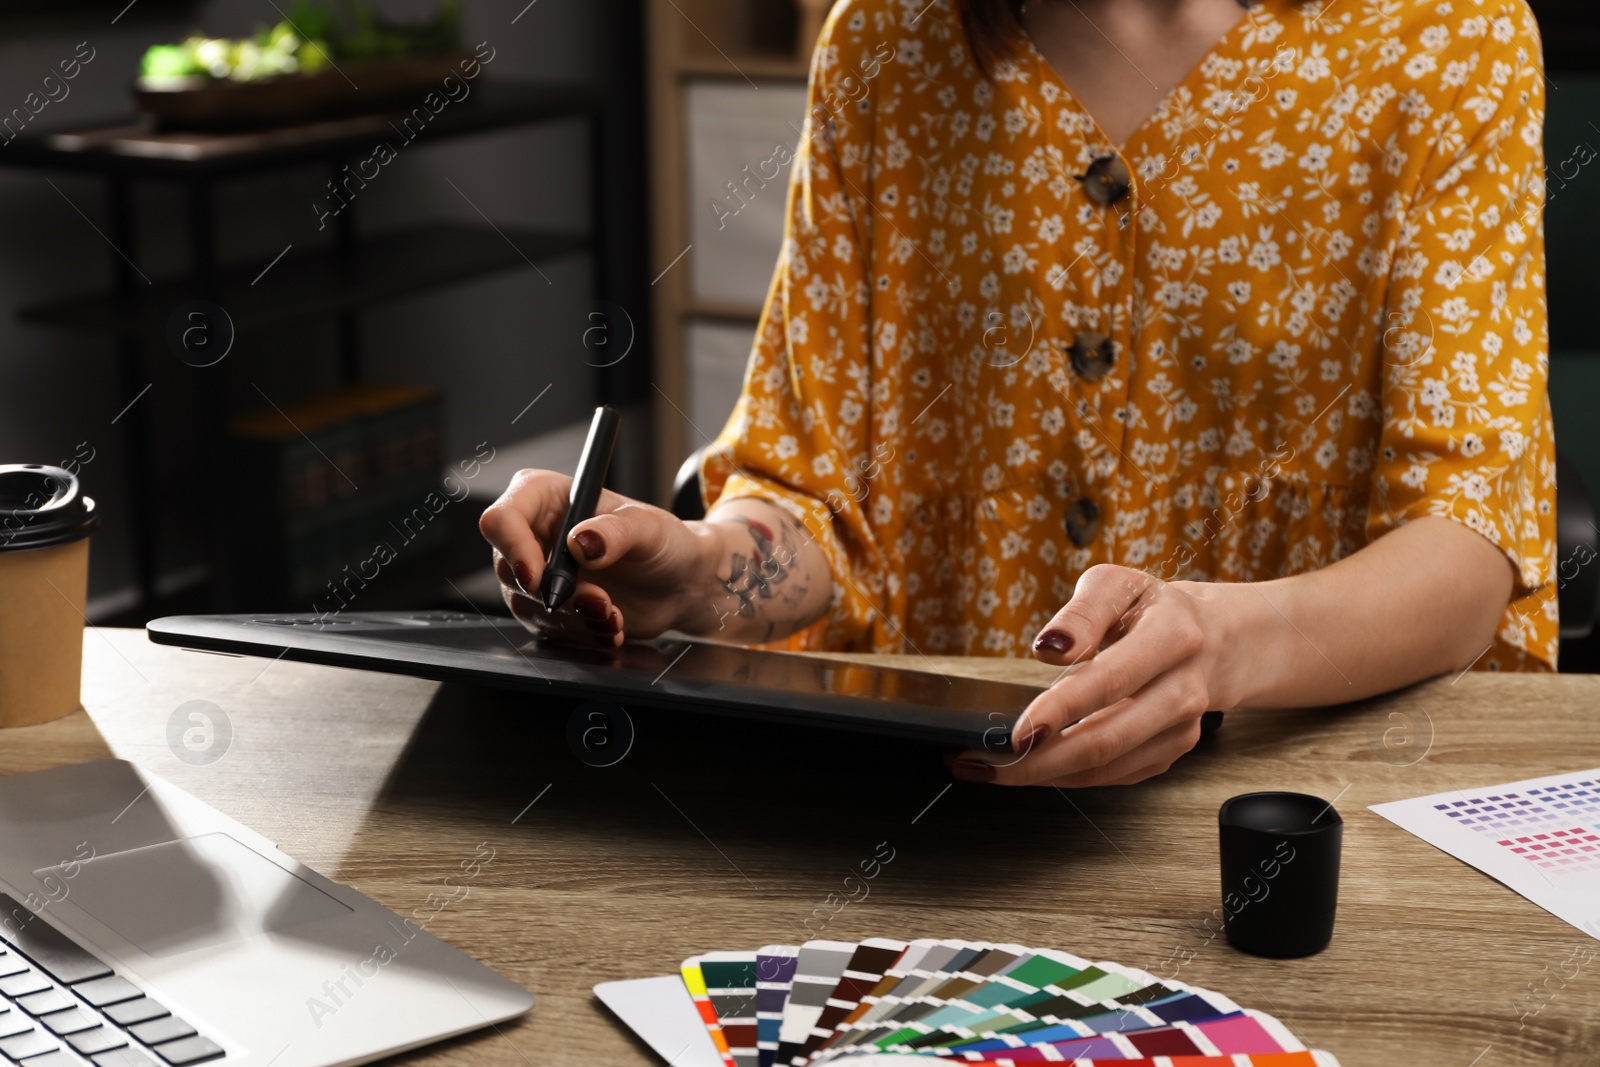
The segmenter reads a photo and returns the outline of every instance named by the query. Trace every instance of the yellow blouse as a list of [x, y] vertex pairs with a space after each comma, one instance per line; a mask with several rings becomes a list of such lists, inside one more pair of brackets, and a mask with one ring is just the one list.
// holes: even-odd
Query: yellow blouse
[[787, 233], [737, 408], [704, 464], [708, 502], [753, 494], [778, 501], [808, 526], [828, 556], [836, 585], [829, 613], [788, 647], [1022, 656], [1089, 565], [1110, 562], [1173, 578], [1250, 582], [1322, 568], [1416, 516], [1450, 516], [1495, 541], [1519, 576], [1496, 640], [1478, 668], [1553, 670], [1558, 628], [1554, 582], [1554, 452], [1547, 392], [1547, 325], [1543, 252], [1542, 61], [1536, 25], [1523, 0], [1260, 0], [1118, 150], [1029, 43], [987, 81], [976, 70], [949, 0], [840, 0], [812, 59], [808, 129], [789, 187]]

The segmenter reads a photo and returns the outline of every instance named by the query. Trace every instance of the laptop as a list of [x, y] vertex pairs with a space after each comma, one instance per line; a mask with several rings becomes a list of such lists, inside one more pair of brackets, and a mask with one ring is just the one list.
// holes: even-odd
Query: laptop
[[152, 642], [210, 651], [287, 659], [513, 689], [533, 694], [609, 699], [630, 708], [662, 707], [881, 734], [950, 747], [1011, 751], [1011, 727], [1040, 690], [1038, 686], [942, 675], [934, 671], [849, 664], [816, 657], [669, 638], [628, 643], [611, 651], [555, 645], [531, 634], [512, 618], [441, 611], [393, 611], [328, 614], [254, 614], [175, 616], [150, 621], [146, 629]]
[[186, 1067], [195, 1064], [313, 1067], [358, 1064], [513, 1018], [532, 1008], [534, 996], [427, 932], [428, 909], [402, 917], [295, 861], [259, 835], [179, 789], [124, 761], [104, 760], [0, 778], [0, 1063], [39, 1067]]

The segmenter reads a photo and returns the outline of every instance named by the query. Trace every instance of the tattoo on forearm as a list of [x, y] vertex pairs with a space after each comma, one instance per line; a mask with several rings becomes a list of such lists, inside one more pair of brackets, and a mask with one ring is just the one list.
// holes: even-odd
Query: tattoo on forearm
[[793, 581], [801, 548], [811, 539], [809, 533], [797, 522], [785, 515], [778, 531], [762, 521], [746, 516], [734, 516], [731, 521], [744, 525], [751, 535], [753, 546], [751, 554], [732, 553], [728, 577], [717, 576], [723, 588], [736, 604], [725, 611], [719, 609], [719, 623], [731, 614], [767, 623], [763, 642], [772, 638], [779, 624], [795, 622], [810, 586], [797, 578]]

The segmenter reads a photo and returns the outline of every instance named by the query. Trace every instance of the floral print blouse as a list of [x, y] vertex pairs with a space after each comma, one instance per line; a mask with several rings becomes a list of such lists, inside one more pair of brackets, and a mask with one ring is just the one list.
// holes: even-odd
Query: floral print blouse
[[780, 502], [822, 545], [835, 577], [831, 610], [787, 647], [1022, 656], [1089, 566], [1108, 561], [1170, 578], [1252, 582], [1322, 568], [1419, 515], [1457, 519], [1501, 547], [1518, 576], [1497, 637], [1476, 668], [1553, 670], [1559, 634], [1554, 581], [1554, 453], [1549, 405], [1543, 235], [1543, 71], [1537, 27], [1523, 0], [1259, 0], [1120, 147], [1112, 145], [1029, 41], [987, 79], [976, 69], [950, 0], [840, 0], [813, 55], [807, 125], [789, 188], [787, 231], [739, 402], [703, 465], [707, 501], [755, 495]]

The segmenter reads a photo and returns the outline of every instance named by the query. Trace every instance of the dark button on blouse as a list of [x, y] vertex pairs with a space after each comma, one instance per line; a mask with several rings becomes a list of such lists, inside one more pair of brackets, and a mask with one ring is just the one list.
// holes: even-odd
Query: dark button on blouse
[[1085, 331], [1078, 334], [1068, 349], [1071, 365], [1076, 375], [1088, 381], [1097, 381], [1106, 375], [1112, 367], [1115, 357], [1115, 344], [1109, 337], [1095, 332]]
[[1131, 178], [1127, 167], [1118, 156], [1109, 155], [1096, 158], [1082, 175], [1075, 176], [1077, 180], [1083, 183], [1084, 190], [1091, 200], [1102, 206], [1109, 206], [1128, 196], [1131, 188]]
[[1079, 548], [1087, 547], [1097, 536], [1099, 525], [1099, 508], [1092, 500], [1080, 498], [1071, 502], [1066, 509], [1065, 528], [1069, 539]]

